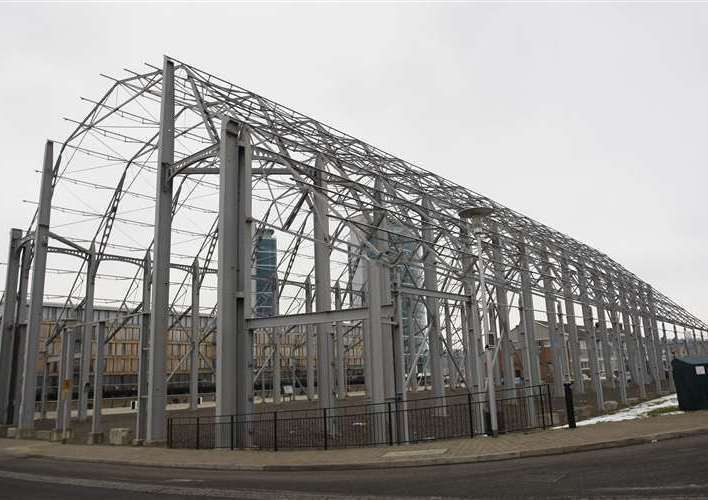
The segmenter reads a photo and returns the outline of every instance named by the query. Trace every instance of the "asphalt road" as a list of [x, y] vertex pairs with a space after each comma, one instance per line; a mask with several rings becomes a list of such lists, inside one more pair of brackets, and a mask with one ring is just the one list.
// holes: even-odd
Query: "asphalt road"
[[575, 497], [687, 497], [708, 498], [708, 435], [634, 446], [564, 455], [475, 464], [353, 471], [319, 472], [234, 472], [118, 466], [49, 461], [41, 459], [0, 456], [0, 499], [124, 499], [139, 500], [151, 498], [166, 499], [203, 497], [210, 498], [323, 498], [380, 496], [389, 497], [473, 497], [477, 498], [524, 497], [560, 498]]

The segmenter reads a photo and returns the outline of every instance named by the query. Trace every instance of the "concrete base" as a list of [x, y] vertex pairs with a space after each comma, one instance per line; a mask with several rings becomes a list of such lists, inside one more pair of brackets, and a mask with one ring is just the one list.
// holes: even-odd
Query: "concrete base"
[[0, 425], [0, 438], [5, 438], [7, 437], [7, 433], [8, 429], [12, 426], [6, 425]]
[[50, 430], [37, 430], [35, 433], [36, 439], [49, 441], [50, 440], [51, 440], [52, 431]]
[[29, 428], [8, 428], [8, 438], [13, 437], [17, 439], [36, 439], [36, 430]]
[[72, 429], [68, 429], [64, 431], [54, 429], [51, 432], [50, 441], [55, 442], [60, 442], [65, 443], [73, 437], [73, 433]]
[[91, 432], [88, 436], [87, 444], [92, 445], [103, 444], [105, 437], [104, 433], [102, 432], [95, 433]]
[[109, 432], [109, 443], [112, 445], [126, 446], [131, 444], [133, 440], [133, 433], [132, 429], [126, 428], [111, 428]]
[[609, 400], [604, 403], [604, 410], [609, 412], [610, 411], [614, 411], [618, 409], [618, 402]]
[[588, 405], [575, 406], [575, 411], [576, 419], [580, 420], [581, 419], [590, 418], [593, 414], [593, 406]]
[[134, 439], [132, 443], [134, 447], [135, 446], [143, 446], [144, 442], [144, 440], [140, 439]]

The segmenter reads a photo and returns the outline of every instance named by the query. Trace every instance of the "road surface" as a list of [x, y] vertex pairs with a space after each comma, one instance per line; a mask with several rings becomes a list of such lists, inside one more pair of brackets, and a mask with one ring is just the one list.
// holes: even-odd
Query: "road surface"
[[536, 496], [545, 498], [590, 497], [708, 497], [708, 435], [627, 447], [563, 455], [474, 464], [331, 472], [229, 472], [56, 462], [35, 458], [16, 458], [0, 455], [0, 499], [124, 499], [137, 500], [156, 498], [160, 500], [204, 498], [274, 498], [403, 497], [475, 497], [480, 498]]

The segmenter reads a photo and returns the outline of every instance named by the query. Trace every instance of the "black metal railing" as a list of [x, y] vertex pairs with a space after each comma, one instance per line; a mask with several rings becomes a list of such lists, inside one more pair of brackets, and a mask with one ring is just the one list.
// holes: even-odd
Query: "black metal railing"
[[[386, 445], [475, 436], [491, 433], [488, 398], [486, 393], [463, 393], [437, 398], [421, 398], [404, 401], [394, 400], [376, 404], [355, 404], [322, 409], [290, 410], [223, 416], [173, 417], [168, 419], [168, 446], [174, 448], [194, 448], [198, 449], [229, 448], [283, 449], [360, 447]], [[553, 425], [552, 404], [549, 385], [527, 387], [497, 391], [496, 398], [498, 432], [503, 433], [547, 428]]]

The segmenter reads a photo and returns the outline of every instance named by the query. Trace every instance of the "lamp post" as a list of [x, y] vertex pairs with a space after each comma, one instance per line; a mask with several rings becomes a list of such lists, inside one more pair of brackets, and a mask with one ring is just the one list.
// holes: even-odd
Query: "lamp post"
[[[486, 307], [487, 303], [487, 294], [485, 278], [485, 268], [481, 242], [482, 226], [482, 220], [493, 212], [493, 209], [488, 207], [469, 207], [463, 209], [458, 212], [459, 217], [469, 222], [476, 240], [477, 256], [477, 263], [481, 295], [482, 305], [480, 309], [480, 318], [482, 326], [483, 345], [485, 349], [486, 373], [486, 382], [488, 394], [490, 419], [490, 434], [496, 437], [498, 430], [496, 399], [494, 377], [494, 339], [490, 336], [488, 318]], [[472, 302], [476, 305], [476, 296]]]

